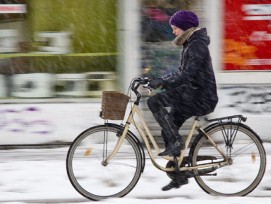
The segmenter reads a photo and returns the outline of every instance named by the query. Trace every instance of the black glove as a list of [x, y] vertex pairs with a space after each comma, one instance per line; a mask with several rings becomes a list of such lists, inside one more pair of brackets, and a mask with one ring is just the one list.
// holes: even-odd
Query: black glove
[[150, 87], [154, 89], [160, 88], [159, 87], [164, 85], [164, 83], [162, 79], [154, 79], [156, 80], [151, 80], [149, 84]]

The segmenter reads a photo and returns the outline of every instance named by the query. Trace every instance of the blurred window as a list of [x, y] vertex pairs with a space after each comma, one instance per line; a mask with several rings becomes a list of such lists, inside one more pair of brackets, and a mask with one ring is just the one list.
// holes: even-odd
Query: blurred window
[[142, 30], [141, 34], [142, 38], [142, 62], [143, 72], [146, 76], [150, 77], [155, 78], [168, 73], [178, 68], [179, 62], [179, 56], [180, 50], [172, 46], [171, 42], [175, 37], [172, 32], [172, 28], [169, 24], [169, 19], [176, 11], [181, 10], [186, 10], [191, 9], [194, 4], [189, 0], [144, 0], [142, 6], [142, 16], [141, 20]]

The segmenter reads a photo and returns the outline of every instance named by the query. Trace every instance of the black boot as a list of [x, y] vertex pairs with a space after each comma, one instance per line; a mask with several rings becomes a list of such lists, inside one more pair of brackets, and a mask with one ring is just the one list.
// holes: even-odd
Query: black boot
[[157, 112], [153, 113], [153, 115], [161, 127], [162, 129], [162, 135], [166, 145], [166, 147], [165, 151], [158, 154], [160, 156], [168, 156], [166, 155], [173, 156], [179, 156], [181, 152], [182, 149], [184, 149], [184, 143], [181, 136], [178, 131], [179, 127], [174, 123], [174, 119], [172, 115], [168, 114], [167, 110], [165, 108]]
[[178, 189], [179, 188], [183, 185], [184, 185], [188, 184], [188, 178], [184, 176], [181, 176], [183, 177], [177, 179], [173, 179], [170, 183], [162, 188], [162, 191], [166, 191], [170, 190], [174, 188]]
[[181, 154], [181, 150], [183, 150], [185, 146], [184, 142], [181, 136], [179, 135], [177, 140], [174, 144], [170, 142], [168, 142], [167, 146], [166, 144], [166, 148], [165, 151], [162, 152], [157, 155], [159, 156], [179, 156]]

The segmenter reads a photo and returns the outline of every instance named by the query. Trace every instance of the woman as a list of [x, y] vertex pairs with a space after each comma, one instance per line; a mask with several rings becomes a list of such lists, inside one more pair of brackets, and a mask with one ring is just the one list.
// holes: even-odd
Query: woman
[[[179, 156], [184, 146], [184, 142], [178, 130], [187, 119], [193, 116], [200, 116], [208, 114], [214, 111], [218, 100], [215, 77], [213, 69], [208, 45], [210, 44], [210, 39], [205, 28], [198, 28], [199, 24], [198, 17], [191, 11], [182, 10], [176, 12], [170, 19], [169, 23], [172, 28], [173, 33], [176, 37], [173, 42], [173, 44], [182, 48], [180, 56], [181, 63], [177, 71], [151, 81], [149, 85], [155, 89], [160, 87], [165, 90], [149, 98], [147, 102], [149, 108], [162, 129], [162, 135], [165, 142], [165, 151], [161, 152], [158, 156]], [[179, 188], [180, 186], [188, 183], [187, 177], [179, 175], [161, 190], [169, 190], [173, 188]], [[170, 112], [165, 108], [170, 106]]]

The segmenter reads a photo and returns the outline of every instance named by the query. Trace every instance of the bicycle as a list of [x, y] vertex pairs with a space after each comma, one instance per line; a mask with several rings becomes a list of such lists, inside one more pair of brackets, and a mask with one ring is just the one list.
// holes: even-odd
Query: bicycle
[[[185, 142], [185, 148], [178, 157], [173, 157], [167, 156], [163, 157], [167, 163], [164, 167], [158, 161], [157, 156], [160, 152], [159, 146], [150, 131], [139, 108], [141, 96], [138, 90], [139, 87], [147, 88], [149, 78], [137, 78], [132, 80], [130, 88], [136, 95], [136, 99], [133, 103], [130, 112], [124, 125], [120, 125], [108, 122], [108, 119], [123, 119], [128, 101], [129, 97], [119, 93], [116, 93], [115, 101], [108, 101], [107, 106], [103, 104], [104, 98], [102, 100], [102, 107], [105, 108], [113, 104], [121, 103], [122, 97], [126, 101], [120, 118], [112, 114], [118, 110], [113, 108], [107, 116], [103, 115], [105, 110], [102, 110], [102, 116], [105, 120], [105, 124], [92, 127], [84, 131], [74, 140], [69, 149], [66, 160], [66, 168], [69, 179], [73, 186], [80, 194], [89, 199], [94, 200], [100, 200], [112, 197], [122, 197], [129, 193], [136, 185], [145, 167], [145, 155], [143, 144], [144, 144], [151, 161], [156, 168], [165, 172], [171, 178], [176, 174], [182, 173], [189, 178], [194, 177], [198, 185], [206, 192], [213, 195], [226, 196], [244, 196], [248, 194], [256, 188], [264, 176], [266, 165], [266, 155], [262, 140], [251, 128], [244, 124], [246, 118], [241, 115], [236, 115], [211, 119], [204, 117], [195, 116], [189, 133]], [[143, 142], [141, 142], [138, 138], [129, 128], [132, 123], [135, 126]], [[196, 129], [198, 133], [192, 142], [192, 139]], [[242, 178], [242, 174], [249, 174], [250, 177]], [[223, 181], [223, 185], [217, 185], [217, 181]], [[208, 124], [201, 125], [202, 121]], [[138, 119], [133, 119], [137, 115]]]

